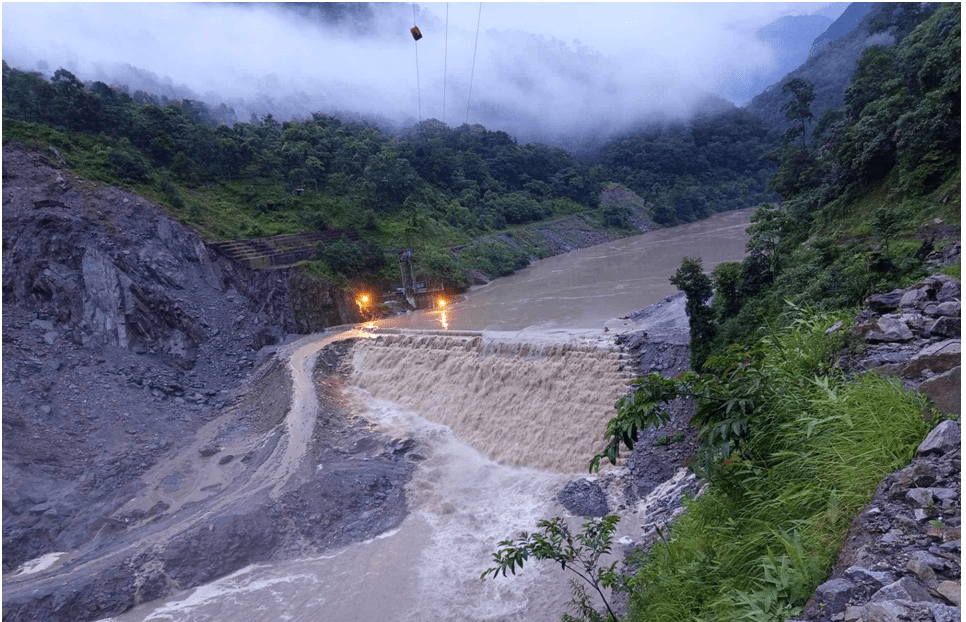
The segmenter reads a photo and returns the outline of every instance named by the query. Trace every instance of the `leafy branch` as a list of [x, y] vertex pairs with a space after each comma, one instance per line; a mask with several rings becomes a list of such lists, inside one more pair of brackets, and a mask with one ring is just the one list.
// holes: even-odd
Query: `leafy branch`
[[[620, 518], [614, 514], [598, 519], [594, 517], [583, 524], [582, 531], [574, 535], [561, 517], [541, 521], [536, 525], [541, 531], [532, 533], [522, 532], [516, 541], [506, 540], [500, 542], [498, 551], [492, 554], [496, 565], [482, 572], [481, 580], [509, 572], [514, 575], [517, 567], [522, 568], [527, 559], [549, 560], [560, 564], [562, 569], [572, 571], [599, 594], [609, 615], [608, 619], [613, 622], [617, 619], [604, 594], [604, 589], [622, 589], [623, 585], [616, 569], [617, 561], [606, 567], [598, 567], [600, 557], [611, 552], [614, 531]], [[578, 584], [574, 590], [574, 610], [585, 615], [594, 609], [588, 604], [586, 592]]]

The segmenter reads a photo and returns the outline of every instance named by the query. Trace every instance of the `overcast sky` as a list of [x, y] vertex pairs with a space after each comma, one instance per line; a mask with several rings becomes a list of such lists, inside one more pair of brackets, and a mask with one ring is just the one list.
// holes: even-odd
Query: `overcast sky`
[[[3, 59], [15, 67], [29, 69], [66, 67], [82, 79], [134, 83], [139, 79], [185, 88], [201, 99], [229, 102], [244, 122], [250, 114], [272, 111], [281, 117], [339, 110], [379, 116], [405, 124], [433, 117], [455, 126], [466, 121], [508, 131], [523, 140], [607, 132], [647, 118], [686, 115], [704, 92], [727, 92], [726, 84], [775, 66], [770, 51], [755, 38], [755, 31], [782, 16], [819, 13], [835, 20], [847, 3], [482, 3], [449, 3], [438, 3], [418, 4], [415, 20], [425, 37], [415, 44], [408, 30], [413, 24], [413, 4], [376, 4], [363, 23], [332, 26], [291, 6], [163, 3], [2, 3]], [[477, 24], [481, 28], [474, 70], [473, 59]]]

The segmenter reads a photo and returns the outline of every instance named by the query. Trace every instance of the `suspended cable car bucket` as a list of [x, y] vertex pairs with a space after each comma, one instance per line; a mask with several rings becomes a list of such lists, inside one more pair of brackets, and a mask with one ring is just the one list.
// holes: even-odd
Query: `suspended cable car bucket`
[[415, 41], [417, 41], [421, 39], [422, 35], [418, 27], [415, 26], [410, 29], [410, 31]]

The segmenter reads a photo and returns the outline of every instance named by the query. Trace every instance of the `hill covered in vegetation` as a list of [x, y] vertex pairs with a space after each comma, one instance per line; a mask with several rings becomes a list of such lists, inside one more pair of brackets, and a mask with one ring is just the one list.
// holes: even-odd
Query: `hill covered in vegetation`
[[[803, 607], [829, 575], [853, 519], [867, 505], [884, 477], [908, 464], [928, 431], [944, 417], [958, 417], [959, 368], [940, 370], [952, 379], [955, 408], [932, 403], [900, 383], [901, 366], [883, 364], [903, 360], [895, 345], [913, 341], [912, 325], [924, 335], [922, 345], [959, 347], [959, 319], [925, 321], [912, 304], [899, 305], [902, 295], [928, 300], [922, 288], [946, 285], [952, 315], [959, 315], [961, 224], [961, 15], [959, 5], [876, 5], [868, 19], [893, 35], [894, 45], [872, 45], [863, 52], [843, 96], [844, 107], [826, 112], [808, 140], [796, 128], [809, 117], [816, 94], [806, 80], [786, 86], [785, 115], [793, 131], [787, 134], [774, 184], [782, 198], [780, 206], [763, 205], [754, 214], [746, 260], [720, 264], [707, 276], [698, 258], [687, 258], [671, 281], [687, 293], [693, 371], [669, 380], [656, 374], [639, 380], [635, 393], [617, 403], [617, 414], [606, 429], [610, 443], [594, 461], [616, 458], [622, 446], [632, 446], [639, 430], [666, 422], [665, 405], [677, 397], [695, 397], [699, 443], [691, 468], [709, 483], [701, 497], [688, 503], [688, 511], [649, 551], [633, 577], [617, 585], [630, 591], [630, 620], [784, 620], [802, 615], [815, 620], [840, 619], [855, 592], [833, 603], [827, 590], [803, 614]], [[851, 363], [880, 342], [892, 347], [887, 357], [855, 368]], [[932, 525], [944, 529], [948, 520], [958, 534], [959, 520], [929, 508]], [[871, 333], [892, 322], [909, 333], [894, 338]], [[859, 313], [862, 304], [890, 297], [896, 302]], [[906, 537], [913, 543], [924, 526]]]
[[[244, 123], [233, 122], [234, 112], [222, 104], [214, 109], [194, 100], [171, 100], [97, 81], [86, 85], [65, 69], [57, 70], [49, 80], [39, 74], [3, 65], [4, 140], [18, 140], [43, 149], [53, 146], [69, 167], [86, 177], [128, 187], [160, 202], [210, 241], [336, 229], [356, 229], [365, 243], [389, 250], [413, 248], [421, 271], [460, 283], [467, 268], [506, 273], [552, 251], [538, 247], [522, 250], [499, 243], [470, 244], [478, 238], [580, 214], [582, 224], [619, 236], [639, 232], [645, 223], [664, 225], [690, 221], [775, 198], [768, 184], [776, 165], [761, 156], [778, 145], [777, 138], [756, 116], [720, 102], [688, 123], [654, 125], [609, 142], [597, 156], [581, 159], [559, 148], [517, 142], [508, 134], [474, 125], [451, 127], [432, 119], [391, 135], [366, 121], [348, 121], [317, 112], [308, 119], [279, 122], [270, 115]], [[351, 266], [352, 253], [342, 253], [335, 261], [316, 265], [329, 279], [380, 271], [380, 262]], [[625, 187], [628, 201], [599, 201], [605, 183]], [[466, 252], [454, 254], [449, 249], [469, 246]]]

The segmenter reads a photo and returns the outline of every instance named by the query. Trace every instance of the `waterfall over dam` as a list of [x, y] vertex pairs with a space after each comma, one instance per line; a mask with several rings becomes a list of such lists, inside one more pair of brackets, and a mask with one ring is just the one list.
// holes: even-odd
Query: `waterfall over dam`
[[[543, 622], [559, 620], [571, 596], [570, 576], [556, 564], [531, 560], [516, 575], [481, 581], [499, 541], [535, 530], [538, 521], [560, 515], [576, 531], [584, 520], [561, 499], [561, 492], [575, 480], [606, 495], [606, 512], [620, 514], [613, 555], [603, 562], [619, 561], [622, 545], [637, 541], [672, 510], [666, 501], [694, 481], [692, 475], [671, 470], [647, 490], [634, 487], [631, 462], [588, 477], [589, 461], [605, 447], [604, 433], [616, 400], [626, 393], [639, 363], [663, 371], [680, 364], [687, 341], [683, 302], [660, 302], [675, 291], [668, 281], [684, 255], [702, 254], [705, 270], [742, 256], [751, 209], [545, 259], [511, 276], [474, 289], [446, 309], [409, 313], [358, 327], [351, 333], [314, 335], [280, 348], [277, 354], [292, 376], [292, 406], [285, 418], [244, 452], [218, 438], [220, 451], [241, 456], [220, 466], [218, 457], [204, 468], [241, 471], [248, 456], [265, 456], [260, 464], [279, 465], [279, 478], [240, 481], [266, 485], [254, 492], [287, 501], [303, 480], [305, 493], [286, 506], [304, 512], [307, 533], [325, 536], [353, 532], [377, 515], [387, 498], [404, 497], [405, 517], [392, 527], [345, 545], [315, 549], [304, 547], [300, 531], [274, 554], [217, 578], [179, 590], [103, 620], [113, 622], [193, 622], [229, 620], [353, 621], [420, 622], [425, 620]], [[359, 486], [359, 506], [336, 506], [339, 519], [322, 525], [315, 507], [333, 489], [320, 484], [337, 481]], [[390, 487], [363, 476], [366, 463], [411, 470], [411, 478]], [[322, 375], [316, 362], [330, 360], [325, 349], [339, 344], [346, 353]], [[624, 352], [614, 338], [624, 333], [637, 335]], [[201, 486], [217, 501], [233, 492]], [[198, 449], [188, 445], [184, 457], [202, 464]], [[635, 312], [650, 305], [659, 310], [644, 318]], [[202, 522], [204, 506], [190, 508]], [[304, 393], [318, 392], [318, 405]]]
[[624, 355], [614, 349], [567, 343], [532, 343], [495, 338], [404, 334], [383, 336], [359, 342], [354, 349], [352, 383], [370, 393], [373, 398], [386, 400], [419, 413], [429, 420], [448, 426], [456, 436], [500, 465], [523, 466], [561, 473], [586, 473], [590, 458], [603, 448], [606, 423], [614, 414], [614, 402], [626, 393], [631, 375]]

